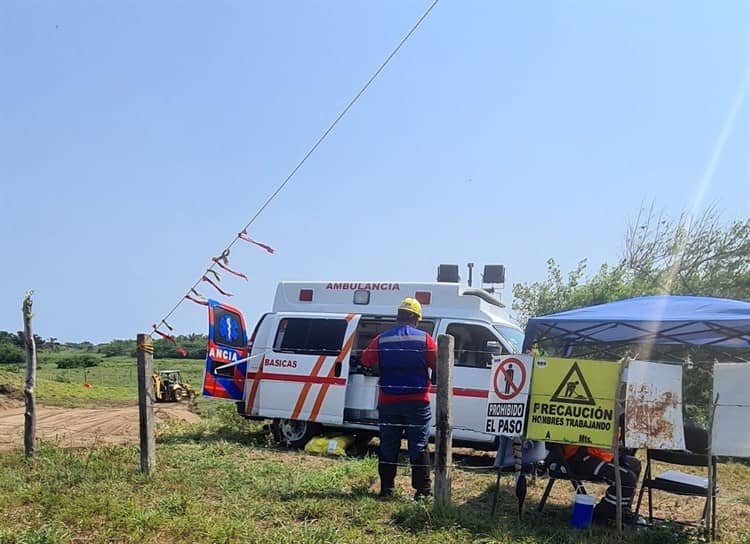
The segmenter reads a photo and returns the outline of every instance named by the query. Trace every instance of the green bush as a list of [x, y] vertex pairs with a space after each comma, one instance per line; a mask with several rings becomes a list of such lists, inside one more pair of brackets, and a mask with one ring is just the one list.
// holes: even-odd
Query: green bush
[[84, 368], [98, 366], [101, 362], [100, 358], [92, 355], [79, 355], [77, 356], [71, 356], [60, 359], [57, 363], [57, 369]]
[[16, 346], [9, 343], [0, 343], [0, 364], [24, 364], [25, 360], [25, 356], [24, 351]]
[[115, 339], [108, 343], [100, 345], [97, 349], [99, 353], [109, 357], [118, 356], [128, 356], [135, 357], [136, 349], [136, 344], [135, 340], [121, 340]]

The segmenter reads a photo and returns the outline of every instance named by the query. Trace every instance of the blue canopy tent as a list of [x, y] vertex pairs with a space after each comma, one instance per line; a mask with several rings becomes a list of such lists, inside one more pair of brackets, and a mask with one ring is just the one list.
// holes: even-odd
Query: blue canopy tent
[[523, 351], [527, 351], [534, 344], [541, 344], [553, 340], [566, 345], [586, 343], [615, 344], [640, 344], [702, 346], [710, 346], [723, 348], [750, 349], [750, 303], [727, 299], [690, 296], [657, 295], [634, 298], [547, 315], [530, 319], [527, 323]]
[[[604, 347], [602, 351], [632, 345], [649, 346], [651, 352], [658, 347], [668, 351], [686, 349], [694, 349], [706, 355], [729, 349], [736, 354], [750, 353], [750, 303], [729, 299], [689, 296], [655, 295], [628, 299], [605, 304], [576, 309], [530, 319], [526, 327], [523, 351], [529, 351], [534, 345], [562, 347], [568, 356], [574, 347], [599, 345]], [[712, 516], [712, 538], [715, 530], [715, 501]]]

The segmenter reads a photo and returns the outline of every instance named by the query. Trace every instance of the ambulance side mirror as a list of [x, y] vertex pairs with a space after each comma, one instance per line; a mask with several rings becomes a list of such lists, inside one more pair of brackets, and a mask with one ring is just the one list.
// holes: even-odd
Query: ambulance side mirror
[[499, 341], [491, 340], [486, 342], [485, 351], [489, 353], [494, 356], [495, 355], [502, 355], [502, 346]]
[[485, 348], [486, 358], [486, 367], [491, 369], [492, 365], [492, 359], [494, 356], [498, 356], [502, 354], [502, 346], [500, 342], [495, 340], [491, 340], [486, 342]]

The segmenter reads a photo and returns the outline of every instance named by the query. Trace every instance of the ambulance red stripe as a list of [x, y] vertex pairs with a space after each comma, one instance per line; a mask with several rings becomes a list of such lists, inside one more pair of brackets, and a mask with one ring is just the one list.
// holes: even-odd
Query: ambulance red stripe
[[258, 371], [253, 373], [248, 373], [247, 376], [249, 379], [251, 374], [253, 379], [255, 380], [252, 385], [248, 397], [245, 413], [248, 414], [252, 414], [252, 408], [254, 404], [258, 389], [259, 383], [261, 379], [263, 372], [265, 357], [262, 357], [258, 367]]
[[[298, 398], [295, 406], [292, 412], [291, 419], [296, 420], [301, 412], [310, 389], [312, 386], [312, 382], [306, 382]], [[317, 376], [326, 358], [325, 354], [318, 357], [318, 358], [311, 372], [311, 376]]]
[[230, 398], [229, 394], [216, 380], [210, 373], [205, 373], [204, 389], [210, 396], [215, 397], [226, 398]]
[[[348, 354], [352, 347], [355, 335], [356, 335], [356, 330], [351, 333], [351, 334], [345, 343], [341, 351], [337, 357], [329, 372], [328, 377], [333, 379], [337, 365], [339, 365]], [[329, 386], [328, 384], [322, 385], [313, 407], [310, 418], [310, 421], [316, 421], [318, 415], [320, 411], [323, 402], [327, 394]], [[343, 381], [345, 384], [345, 378]]]
[[[323, 376], [295, 375], [264, 372], [262, 374], [262, 380], [294, 382], [297, 383], [323, 384], [332, 385], [345, 385], [347, 381], [343, 378], [335, 378]], [[249, 372], [246, 377], [249, 379], [254, 379], [257, 373], [253, 372]]]
[[[310, 389], [313, 383], [325, 383], [323, 382], [306, 382], [298, 398], [292, 413], [291, 419], [297, 419], [303, 407]], [[314, 378], [317, 376], [326, 358], [325, 356], [320, 356], [316, 362], [312, 370], [310, 376]], [[345, 315], [346, 322], [349, 323], [354, 316], [353, 312]], [[311, 421], [316, 420], [312, 416]], [[335, 361], [339, 361], [338, 357]]]
[[[488, 398], [488, 390], [481, 389], [461, 388], [453, 388], [453, 395], [456, 396], [468, 397], [477, 398]], [[429, 393], [436, 394], [437, 390], [437, 386], [431, 386]]]

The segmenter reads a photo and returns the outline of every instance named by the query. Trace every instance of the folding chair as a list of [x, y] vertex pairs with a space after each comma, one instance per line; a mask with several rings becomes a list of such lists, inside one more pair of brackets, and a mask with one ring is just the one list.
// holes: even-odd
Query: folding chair
[[[708, 438], [707, 431], [698, 427], [685, 426], [685, 439], [687, 451], [675, 450], [647, 450], [646, 467], [636, 507], [636, 514], [639, 510], [644, 491], [648, 489], [648, 503], [649, 523], [658, 518], [653, 517], [652, 493], [653, 489], [684, 496], [706, 497], [706, 501], [701, 519], [695, 522], [675, 521], [685, 525], [705, 525], [708, 512], [711, 507], [711, 538], [715, 540], [716, 526], [716, 520], [717, 464], [716, 457], [708, 458], [707, 452]], [[652, 477], [651, 461], [656, 461], [675, 465], [699, 467], [710, 467], [713, 485], [713, 489], [709, 489], [709, 482], [708, 478], [671, 470], [661, 473], [656, 478]]]
[[598, 483], [603, 481], [599, 479], [586, 478], [579, 476], [572, 472], [565, 459], [560, 445], [547, 443], [547, 447], [550, 452], [545, 461], [548, 470], [549, 480], [541, 499], [537, 507], [537, 512], [542, 512], [548, 498], [556, 481], [559, 480], [566, 480], [570, 482], [577, 494], [587, 494], [583, 481]]

